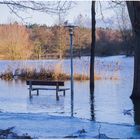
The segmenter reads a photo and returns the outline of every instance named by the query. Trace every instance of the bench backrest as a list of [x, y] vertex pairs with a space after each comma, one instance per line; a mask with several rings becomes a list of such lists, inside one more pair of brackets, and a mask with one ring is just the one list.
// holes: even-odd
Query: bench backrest
[[27, 80], [26, 83], [27, 85], [31, 85], [29, 84], [34, 85], [38, 85], [51, 86], [64, 86], [64, 81], [52, 81], [38, 80]]

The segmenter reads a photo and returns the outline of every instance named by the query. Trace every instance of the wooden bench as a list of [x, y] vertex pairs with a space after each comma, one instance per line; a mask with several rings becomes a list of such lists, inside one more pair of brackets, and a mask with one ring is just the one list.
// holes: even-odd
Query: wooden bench
[[[56, 92], [56, 100], [59, 100], [59, 97], [58, 92], [61, 92], [62, 90], [64, 97], [65, 95], [65, 91], [70, 89], [68, 88], [62, 88], [63, 85], [64, 87], [64, 81], [53, 81], [39, 80], [28, 80], [27, 79], [26, 84], [29, 85], [29, 95], [30, 99], [32, 96], [31, 92], [33, 91], [37, 91], [37, 97], [39, 94], [39, 90], [55, 90]], [[51, 86], [56, 88], [41, 87], [36, 87], [38, 86]]]

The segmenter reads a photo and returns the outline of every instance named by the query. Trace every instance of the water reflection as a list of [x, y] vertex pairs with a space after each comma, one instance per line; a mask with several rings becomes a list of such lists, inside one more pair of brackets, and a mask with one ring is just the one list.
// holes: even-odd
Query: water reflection
[[[129, 115], [124, 115], [122, 110], [132, 109], [133, 104], [129, 98], [133, 85], [132, 80], [133, 82], [133, 57], [116, 57], [96, 58], [99, 63], [96, 65], [95, 69], [97, 73], [102, 75], [105, 77], [112, 75], [118, 76], [118, 80], [109, 79], [105, 79], [97, 80], [94, 92], [90, 92], [89, 87], [89, 81], [85, 81], [79, 82], [75, 81], [74, 88], [74, 111], [76, 112], [75, 117], [94, 120], [101, 122], [118, 123], [123, 123], [134, 124], [134, 119], [137, 125], [140, 122], [138, 117], [139, 115], [138, 105], [134, 103], [135, 118], [134, 118]], [[7, 112], [46, 112], [44, 113], [56, 112], [60, 113], [64, 115], [70, 115], [70, 91], [67, 92], [65, 97], [60, 97], [59, 103], [57, 102], [54, 93], [47, 93], [43, 91], [40, 96], [34, 96], [32, 101], [29, 101], [29, 92], [28, 87], [24, 81], [20, 81], [16, 79], [12, 81], [8, 81], [0, 80], [0, 109], [1, 109]], [[83, 58], [81, 60], [77, 59], [74, 60], [74, 64], [75, 68], [74, 71], [79, 74], [81, 73], [83, 74], [88, 72], [89, 63], [89, 59]], [[56, 65], [59, 62], [56, 60], [42, 60], [40, 61], [28, 61], [26, 66], [38, 68], [42, 67], [42, 63], [44, 67], [48, 68], [50, 64]], [[0, 71], [4, 71], [8, 65], [8, 64], [13, 66], [13, 68], [17, 68], [14, 61], [7, 62], [3, 61], [0, 62], [1, 66]], [[114, 67], [115, 62], [120, 62], [121, 66], [117, 71], [113, 69], [106, 70], [103, 65], [106, 65], [110, 67], [110, 63]], [[64, 60], [64, 66], [63, 64], [64, 72], [69, 72], [69, 60]], [[68, 88], [70, 84], [70, 81], [67, 81], [65, 85]], [[21, 61], [17, 62], [22, 65]]]
[[92, 88], [90, 91], [90, 106], [91, 120], [94, 121], [95, 120], [94, 107], [94, 90]]
[[1, 80], [0, 82], [3, 82], [4, 84], [9, 86], [10, 87], [18, 85], [24, 86], [26, 81], [21, 79], [16, 79], [16, 78], [12, 80]]
[[54, 95], [50, 95], [48, 92], [47, 95], [33, 96], [33, 98], [29, 98], [27, 102], [27, 110], [30, 110], [28, 111], [32, 110], [34, 112], [40, 112], [55, 113], [60, 113], [65, 112], [64, 109], [64, 98], [65, 97], [61, 96], [59, 101], [56, 101], [55, 97]]
[[135, 125], [140, 125], [140, 100], [132, 100], [133, 104], [134, 112], [134, 119]]

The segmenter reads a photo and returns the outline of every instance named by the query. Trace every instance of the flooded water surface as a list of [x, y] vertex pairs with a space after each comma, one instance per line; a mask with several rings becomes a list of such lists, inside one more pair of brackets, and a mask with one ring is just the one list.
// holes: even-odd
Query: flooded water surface
[[[138, 104], [131, 101], [129, 97], [131, 95], [133, 82], [132, 83], [133, 77], [133, 57], [117, 56], [113, 57], [108, 57], [96, 58], [95, 73], [101, 78], [95, 80], [95, 86], [94, 97], [90, 94], [89, 85], [89, 81], [74, 81], [74, 116], [79, 118], [88, 119], [94, 119], [95, 121], [102, 122], [125, 124], [136, 124], [140, 121], [137, 117], [138, 111]], [[60, 100], [56, 101], [55, 91], [40, 91], [40, 96], [34, 96], [30, 100], [29, 95], [28, 87], [24, 81], [17, 80], [9, 81], [0, 80], [0, 111], [4, 112], [8, 112], [29, 113], [27, 112], [35, 113], [39, 113], [44, 112], [53, 115], [57, 115], [70, 116], [70, 91], [66, 91], [66, 95], [64, 98], [63, 94], [60, 94]], [[0, 61], [1, 68], [0, 71], [1, 72], [5, 71], [9, 67], [13, 69], [13, 70], [19, 67], [34, 67], [38, 68], [43, 66], [50, 69], [58, 63], [62, 63], [63, 69], [65, 73], [70, 73], [70, 59], [61, 61], [57, 60], [21, 61]], [[74, 61], [74, 73], [80, 73], [89, 74], [89, 58], [87, 57], [80, 58], [82, 59], [76, 58]], [[65, 81], [65, 87], [70, 87], [70, 81]], [[36, 94], [36, 90], [31, 93]]]

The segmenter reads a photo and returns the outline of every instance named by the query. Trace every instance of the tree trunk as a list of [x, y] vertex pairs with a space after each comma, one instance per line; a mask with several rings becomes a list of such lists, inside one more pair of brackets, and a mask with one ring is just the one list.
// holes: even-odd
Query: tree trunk
[[132, 28], [135, 36], [135, 44], [136, 42], [135, 46], [134, 51], [135, 49], [134, 54], [134, 76], [133, 91], [131, 97], [133, 99], [137, 99], [139, 98], [140, 100], [140, 2], [138, 1], [127, 1], [126, 4], [127, 2], [127, 6], [130, 19], [132, 24]]
[[134, 116], [134, 121], [135, 125], [140, 125], [140, 116], [139, 118], [140, 114], [140, 111], [139, 106], [140, 108], [140, 104], [139, 100], [132, 100], [133, 104]]
[[91, 50], [90, 65], [90, 90], [93, 91], [94, 91], [94, 56], [95, 52], [94, 54], [95, 48], [95, 30], [96, 32], [95, 23], [96, 25], [95, 16], [95, 1], [92, 1], [92, 9], [91, 10], [92, 14], [91, 12], [92, 16], [92, 37]]

